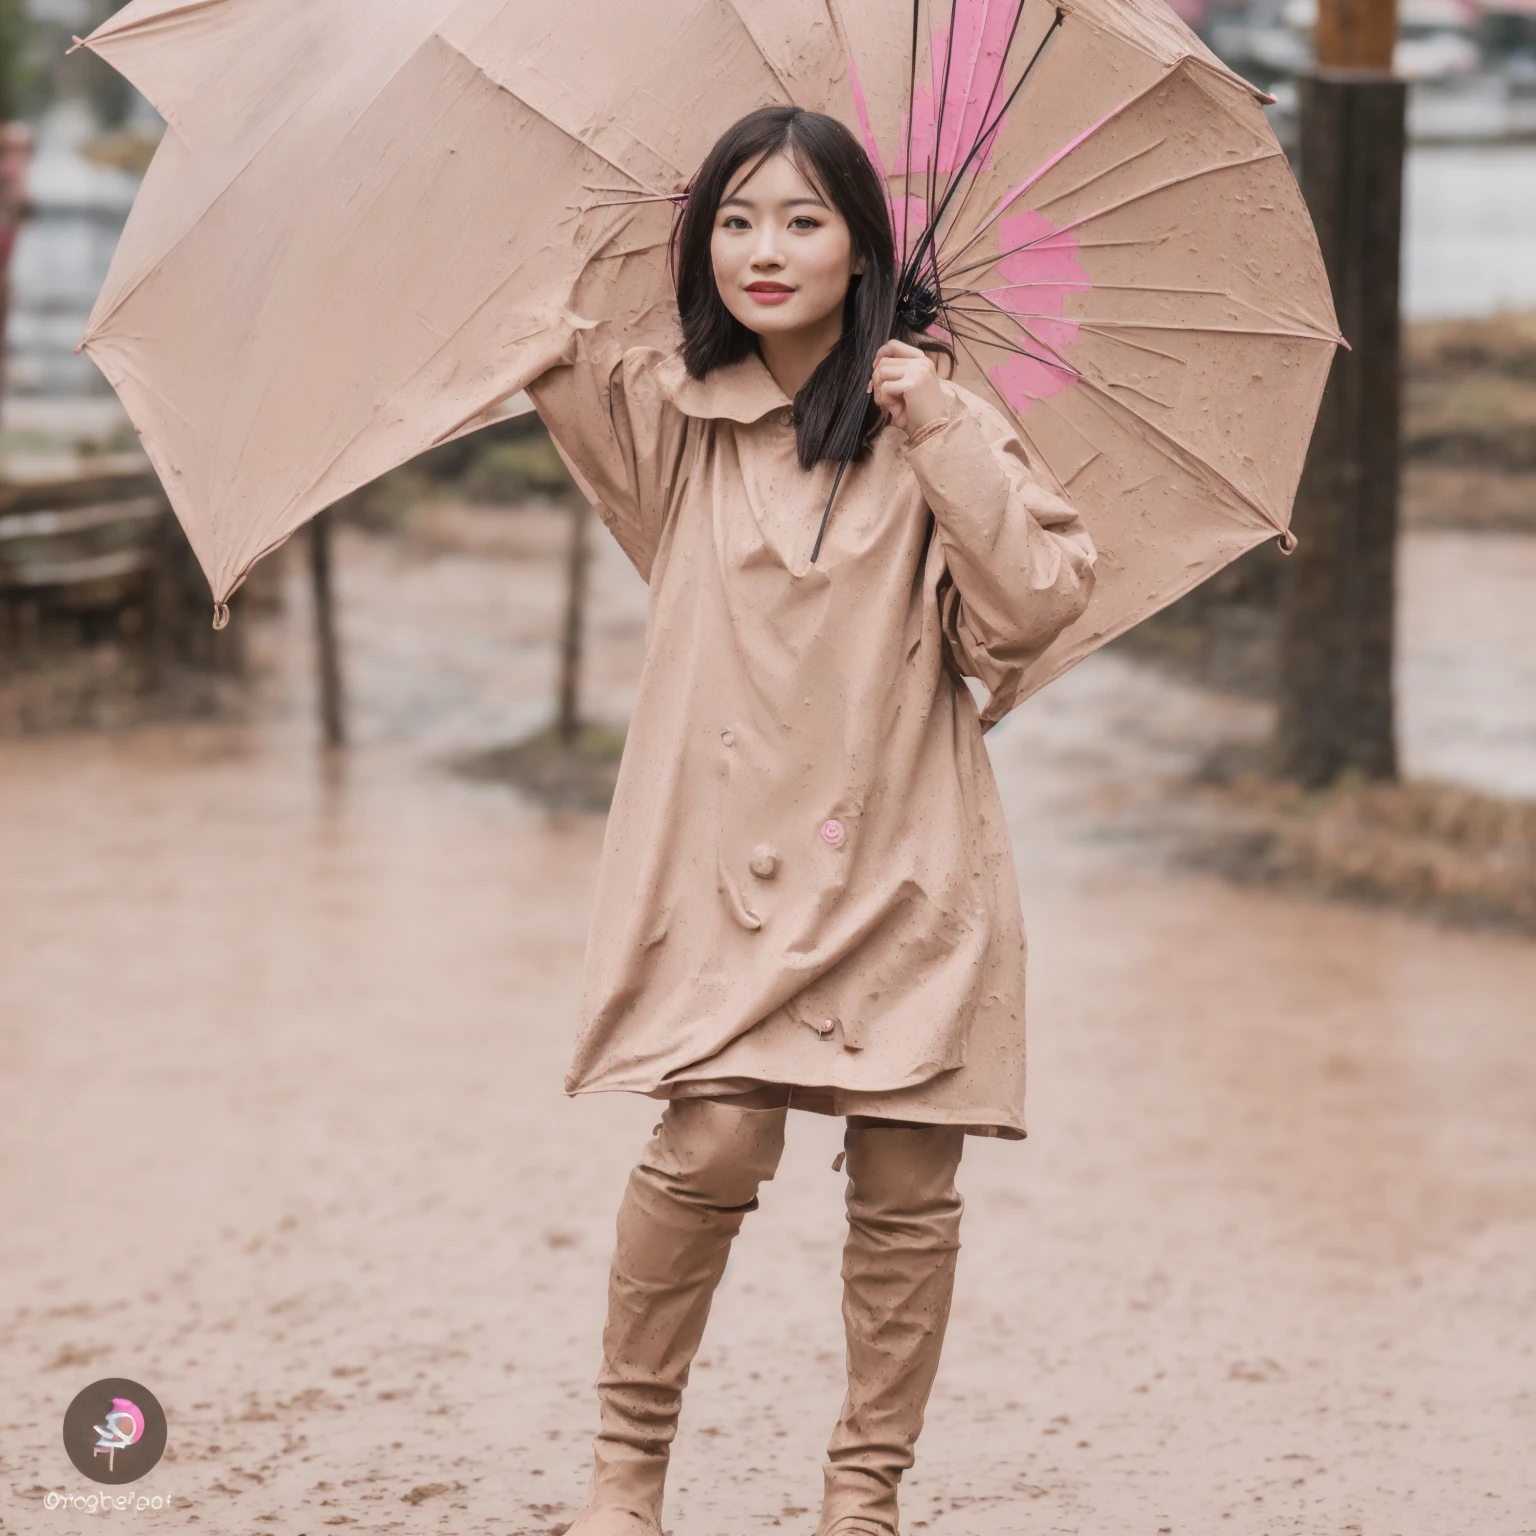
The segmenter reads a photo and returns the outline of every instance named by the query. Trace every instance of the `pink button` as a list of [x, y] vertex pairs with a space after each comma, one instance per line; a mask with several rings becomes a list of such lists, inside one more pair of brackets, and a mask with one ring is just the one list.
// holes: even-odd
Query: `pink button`
[[820, 828], [820, 835], [825, 842], [832, 846], [837, 846], [844, 841], [846, 834], [844, 826], [838, 819], [827, 819]]
[[837, 1022], [834, 1018], [824, 1019], [819, 1027], [819, 1033], [824, 1036], [829, 1036], [834, 1032]]

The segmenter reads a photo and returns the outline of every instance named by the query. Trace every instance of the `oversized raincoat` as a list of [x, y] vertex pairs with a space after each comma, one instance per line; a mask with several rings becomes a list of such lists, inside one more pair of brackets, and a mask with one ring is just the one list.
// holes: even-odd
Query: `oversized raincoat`
[[[557, 445], [650, 590], [645, 662], [603, 850], [569, 1093], [623, 1089], [664, 1097], [792, 1084], [794, 1104], [828, 1112], [964, 1125], [978, 1133], [1023, 1136], [1025, 943], [1010, 841], [981, 732], [1012, 705], [1020, 672], [1087, 605], [1095, 550], [1080, 521], [1003, 416], [980, 398], [948, 383], [949, 415], [910, 438], [889, 427], [844, 478], [817, 563], [809, 559], [835, 466], [799, 469], [790, 403], [757, 356], [691, 380], [678, 357], [647, 349], [609, 352], [577, 332], [564, 357], [529, 389]], [[962, 673], [991, 690], [980, 713]]]

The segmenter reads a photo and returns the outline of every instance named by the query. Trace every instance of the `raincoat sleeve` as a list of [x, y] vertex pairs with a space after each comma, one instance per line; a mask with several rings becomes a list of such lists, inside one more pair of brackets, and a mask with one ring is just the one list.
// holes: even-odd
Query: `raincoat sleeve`
[[528, 385], [529, 394], [556, 447], [582, 490], [643, 578], [647, 581], [679, 483], [687, 419], [672, 403], [656, 375], [665, 355], [651, 348], [622, 349], [589, 332], [575, 333], [565, 359]]
[[1032, 466], [1030, 454], [1009, 421], [985, 403], [946, 387], [951, 401], [949, 414], [912, 435], [907, 446], [908, 462], [924, 491], [947, 567], [938, 589], [943, 628], [951, 654], [961, 674], [978, 678], [991, 692], [982, 719], [990, 725], [1015, 704], [1024, 672], [1086, 608], [1094, 585], [1095, 546], [1077, 512], [1050, 484], [1049, 471]]

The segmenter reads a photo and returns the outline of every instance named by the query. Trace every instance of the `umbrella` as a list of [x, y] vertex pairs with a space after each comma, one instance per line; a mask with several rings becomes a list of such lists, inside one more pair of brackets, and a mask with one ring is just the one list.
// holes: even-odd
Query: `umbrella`
[[86, 41], [146, 93], [168, 124], [82, 343], [121, 395], [222, 604], [255, 562], [316, 512], [428, 447], [506, 415], [522, 388], [561, 354], [573, 324], [664, 347], [676, 337], [665, 254], [675, 203], [718, 132], [749, 109], [786, 100], [840, 117], [858, 134], [887, 184], [903, 264], [903, 302], [953, 341], [960, 381], [997, 402], [1084, 515], [1102, 555], [1091, 609], [1031, 668], [1019, 698], [1263, 540], [1282, 537], [1338, 331], [1306, 208], [1253, 89], [1225, 68], [1159, 0], [633, 0], [133, 0]]

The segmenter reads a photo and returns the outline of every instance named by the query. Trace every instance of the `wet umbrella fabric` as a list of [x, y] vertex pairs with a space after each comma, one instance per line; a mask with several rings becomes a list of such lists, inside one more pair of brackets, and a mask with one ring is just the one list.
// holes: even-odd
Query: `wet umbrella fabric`
[[996, 714], [1258, 543], [1283, 534], [1338, 331], [1306, 208], [1253, 89], [1230, 73], [1156, 0], [710, 0], [694, 6], [469, 0], [133, 0], [86, 42], [145, 92], [169, 123], [83, 341], [123, 399], [222, 604], [255, 562], [316, 512], [430, 446], [506, 415], [523, 387], [564, 354], [572, 327], [608, 330], [623, 344], [676, 342], [665, 251], [676, 199], [721, 129], [753, 107], [787, 101], [841, 117], [860, 138], [887, 184], [904, 271], [903, 303], [953, 342], [960, 380], [1004, 408], [1080, 509], [1101, 551], [1092, 606], [1031, 668]]

